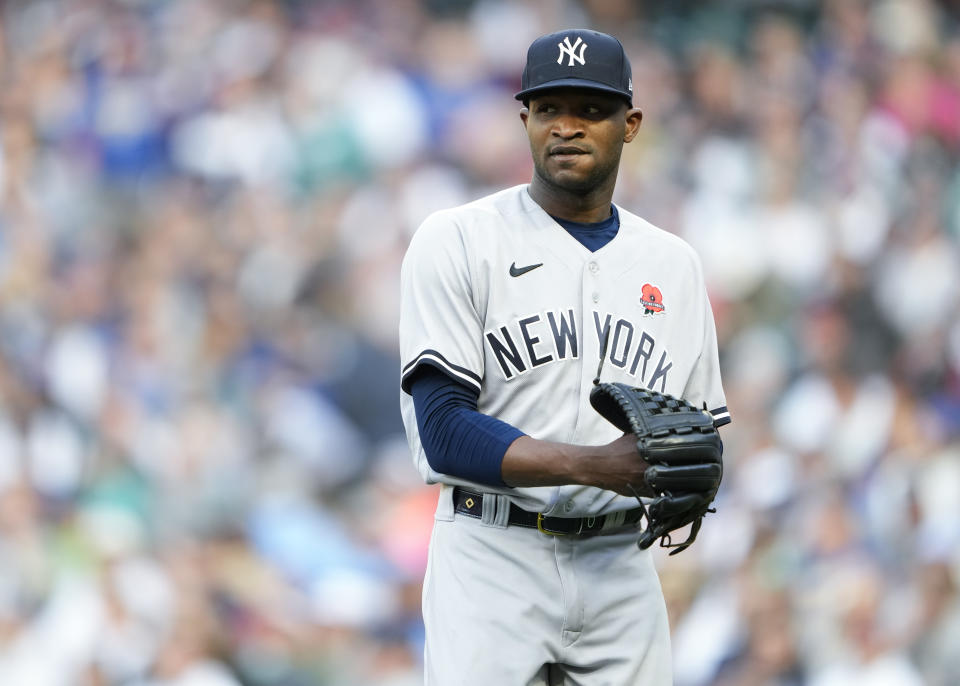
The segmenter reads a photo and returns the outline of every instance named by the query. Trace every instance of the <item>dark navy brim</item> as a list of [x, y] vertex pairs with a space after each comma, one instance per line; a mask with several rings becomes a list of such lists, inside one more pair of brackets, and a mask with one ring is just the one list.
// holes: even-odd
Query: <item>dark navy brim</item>
[[620, 89], [612, 86], [593, 81], [575, 78], [564, 78], [542, 83], [534, 87], [522, 90], [514, 95], [515, 99], [522, 101], [526, 100], [536, 94], [544, 91], [553, 90], [560, 88], [573, 88], [600, 91], [621, 96], [627, 100], [628, 104], [632, 107], [632, 93]]

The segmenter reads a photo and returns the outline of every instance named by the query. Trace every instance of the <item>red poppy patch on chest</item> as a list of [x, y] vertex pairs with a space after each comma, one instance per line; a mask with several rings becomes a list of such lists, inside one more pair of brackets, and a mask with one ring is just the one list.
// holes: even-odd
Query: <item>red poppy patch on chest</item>
[[665, 309], [663, 302], [663, 297], [659, 288], [648, 283], [643, 285], [642, 290], [641, 302], [644, 309], [644, 315], [663, 313]]

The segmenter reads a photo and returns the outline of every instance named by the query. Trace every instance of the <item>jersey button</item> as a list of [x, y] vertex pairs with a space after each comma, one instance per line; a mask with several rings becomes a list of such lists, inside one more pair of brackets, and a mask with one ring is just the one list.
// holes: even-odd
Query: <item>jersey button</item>
[[599, 271], [599, 267], [597, 263], [595, 261], [591, 261], [588, 266], [589, 266], [589, 270], [593, 273], [595, 273]]
[[593, 302], [596, 303], [599, 301], [599, 293], [597, 292], [593, 292], [592, 297]]

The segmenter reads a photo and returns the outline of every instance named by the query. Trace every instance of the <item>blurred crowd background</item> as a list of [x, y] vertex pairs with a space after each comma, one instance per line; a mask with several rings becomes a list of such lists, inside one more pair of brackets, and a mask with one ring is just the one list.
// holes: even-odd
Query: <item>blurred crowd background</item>
[[626, 148], [615, 201], [692, 243], [702, 256], [718, 327], [726, 392], [734, 420], [725, 430], [727, 472], [717, 507], [693, 548], [673, 558], [656, 553], [672, 621], [679, 686], [945, 686], [960, 683], [960, 16], [960, 3], [925, 0], [552, 1], [548, 0], [8, 0], [0, 5], [0, 684], [7, 686], [408, 686], [420, 683], [422, 644], [419, 596], [436, 489], [421, 484], [410, 462], [399, 416], [398, 273], [405, 246], [428, 213], [530, 179], [529, 151], [513, 98], [528, 43], [538, 35], [567, 26], [587, 26], [617, 34], [632, 55], [636, 101], [645, 113], [640, 137]]

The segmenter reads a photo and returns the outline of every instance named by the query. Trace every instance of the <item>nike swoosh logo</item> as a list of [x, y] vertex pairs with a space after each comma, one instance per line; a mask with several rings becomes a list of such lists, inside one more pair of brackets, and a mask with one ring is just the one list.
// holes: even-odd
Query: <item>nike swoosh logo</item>
[[518, 268], [514, 262], [510, 267], [509, 272], [512, 277], [517, 277], [522, 275], [539, 267], [543, 266], [543, 263], [536, 264]]

